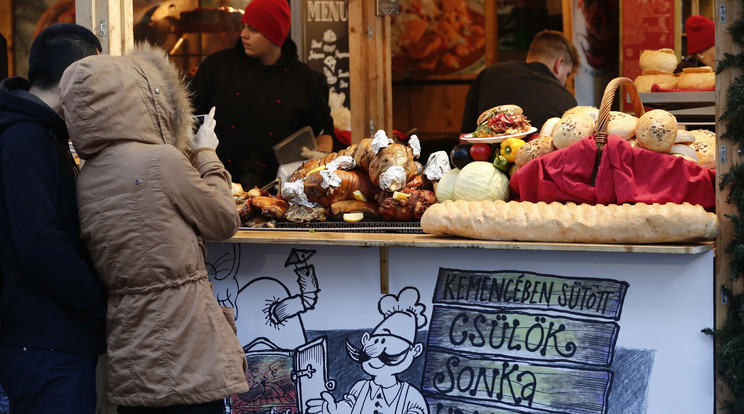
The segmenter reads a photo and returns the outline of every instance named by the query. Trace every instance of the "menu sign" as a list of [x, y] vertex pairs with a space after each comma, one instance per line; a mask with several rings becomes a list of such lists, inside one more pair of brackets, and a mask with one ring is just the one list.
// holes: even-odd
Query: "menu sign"
[[625, 0], [621, 2], [621, 10], [621, 49], [622, 53], [621, 76], [633, 79], [641, 74], [639, 59], [643, 50], [647, 49], [654, 50], [664, 48], [674, 49], [675, 43], [675, 0]]
[[469, 271], [440, 268], [433, 299], [433, 307], [423, 373], [422, 390], [432, 414], [502, 414], [515, 412], [546, 413], [605, 414], [614, 376], [611, 368], [619, 331], [618, 323], [628, 287], [628, 283], [609, 279], [572, 277], [513, 271]]
[[324, 75], [331, 92], [344, 97], [343, 106], [349, 108], [349, 55], [347, 2], [343, 0], [335, 1], [303, 0], [302, 5], [302, 35], [304, 62], [314, 70]]

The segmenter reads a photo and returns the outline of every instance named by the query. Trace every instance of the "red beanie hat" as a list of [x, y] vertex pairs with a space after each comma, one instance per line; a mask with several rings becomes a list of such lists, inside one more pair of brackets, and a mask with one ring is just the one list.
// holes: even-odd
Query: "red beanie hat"
[[267, 38], [277, 45], [282, 46], [289, 33], [291, 21], [289, 4], [287, 0], [252, 0], [246, 7], [241, 21], [251, 26]]
[[715, 23], [710, 19], [700, 15], [692, 15], [685, 21], [685, 29], [687, 37], [687, 53], [690, 54], [701, 52], [715, 45]]

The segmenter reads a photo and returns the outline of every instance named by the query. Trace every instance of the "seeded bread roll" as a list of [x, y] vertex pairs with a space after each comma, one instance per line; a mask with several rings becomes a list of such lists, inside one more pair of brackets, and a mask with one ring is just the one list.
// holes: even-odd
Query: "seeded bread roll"
[[562, 117], [564, 117], [576, 114], [586, 114], [592, 117], [595, 122], [597, 122], [599, 109], [593, 106], [579, 105], [581, 106], [576, 106], [565, 111]]
[[626, 140], [634, 137], [639, 118], [633, 115], [617, 111], [611, 111], [608, 124], [607, 125], [607, 134], [615, 134]]
[[687, 203], [600, 205], [561, 203], [502, 201], [447, 201], [430, 206], [421, 217], [421, 228], [425, 233], [437, 235], [451, 235], [484, 240], [507, 240], [557, 242], [603, 243], [651, 243], [694, 242], [714, 239], [719, 231], [719, 222], [716, 214], [706, 212], [702, 206]]
[[640, 117], [636, 131], [636, 139], [643, 148], [658, 152], [667, 152], [674, 143], [677, 133], [678, 126], [676, 118], [672, 114], [667, 111], [659, 109], [654, 109], [647, 112]]
[[526, 164], [532, 160], [538, 158], [555, 150], [552, 137], [548, 136], [541, 136], [526, 143], [519, 148], [515, 157], [515, 164], [518, 168]]
[[716, 148], [715, 143], [705, 142], [701, 141], [697, 141], [689, 145], [697, 154], [698, 160], [698, 164], [703, 167], [708, 168], [716, 168]]
[[693, 130], [688, 131], [694, 136], [696, 142], [706, 142], [710, 143], [715, 144], [716, 140], [716, 136], [715, 132], [705, 129], [697, 129]]
[[639, 59], [639, 65], [642, 70], [658, 70], [664, 72], [674, 72], [679, 62], [673, 49], [666, 48], [655, 50], [643, 50]]
[[595, 131], [595, 121], [590, 115], [583, 113], [568, 115], [561, 118], [561, 119], [555, 127], [552, 134], [553, 140], [553, 144], [557, 149], [565, 148], [585, 137], [592, 135]]

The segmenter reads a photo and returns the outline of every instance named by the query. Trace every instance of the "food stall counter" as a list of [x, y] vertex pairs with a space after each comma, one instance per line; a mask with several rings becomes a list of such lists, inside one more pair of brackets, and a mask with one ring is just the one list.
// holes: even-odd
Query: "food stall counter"
[[698, 254], [714, 249], [714, 241], [684, 244], [619, 244], [531, 242], [477, 240], [458, 237], [442, 237], [426, 234], [415, 233], [365, 232], [318, 231], [314, 230], [293, 231], [269, 229], [262, 230], [246, 229], [240, 231], [232, 238], [227, 241], [233, 243], [310, 245], [341, 246], [380, 247], [456, 248], [509, 250], [595, 252], [640, 253], [677, 254]]

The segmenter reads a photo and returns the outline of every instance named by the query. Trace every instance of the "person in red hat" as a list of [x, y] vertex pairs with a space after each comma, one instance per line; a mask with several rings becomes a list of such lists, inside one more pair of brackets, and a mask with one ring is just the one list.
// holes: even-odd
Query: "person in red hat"
[[306, 125], [311, 127], [318, 143], [318, 151], [325, 152], [336, 151], [344, 147], [335, 139], [333, 122], [328, 102], [329, 90], [323, 75], [311, 69], [299, 59], [295, 43], [288, 37], [291, 20], [288, 0], [253, 0], [245, 7], [240, 37], [233, 48], [220, 51], [206, 58], [191, 81], [195, 113], [207, 113], [212, 106], [216, 106], [217, 134], [220, 140], [217, 154], [235, 181], [247, 189], [267, 184], [276, 177], [278, 165], [271, 147]]
[[710, 19], [701, 15], [692, 15], [685, 21], [685, 30], [687, 41], [687, 55], [682, 60], [674, 72], [676, 73], [682, 72], [685, 67], [694, 67], [709, 66], [714, 68], [716, 60], [715, 55], [715, 23]]

